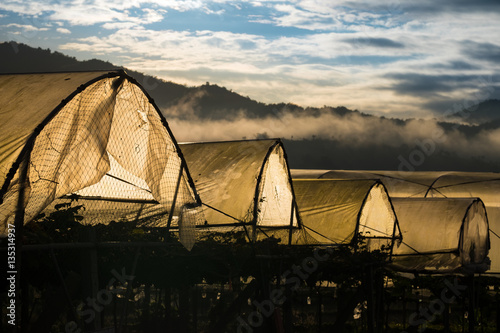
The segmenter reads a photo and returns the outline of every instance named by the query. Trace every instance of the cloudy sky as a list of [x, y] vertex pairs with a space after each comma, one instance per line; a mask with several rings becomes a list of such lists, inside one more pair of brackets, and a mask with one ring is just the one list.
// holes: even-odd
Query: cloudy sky
[[448, 0], [439, 1], [423, 0], [355, 1], [307, 0], [284, 1], [168, 0], [32, 0], [28, 1], [2, 0], [0, 4], [0, 40], [21, 42], [33, 46], [56, 50], [83, 60], [97, 58], [175, 82], [192, 86], [204, 84], [207, 80], [262, 102], [289, 102], [304, 106], [344, 106], [367, 113], [399, 117], [426, 117], [459, 109], [489, 98], [500, 98], [500, 0], [480, 1]]

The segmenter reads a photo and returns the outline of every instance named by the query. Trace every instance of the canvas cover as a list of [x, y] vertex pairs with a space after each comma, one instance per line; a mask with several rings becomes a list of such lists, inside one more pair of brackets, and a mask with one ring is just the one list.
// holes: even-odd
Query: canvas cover
[[393, 267], [400, 271], [442, 273], [457, 272], [482, 272], [486, 270], [489, 264], [487, 257], [489, 246], [488, 220], [483, 202], [477, 198], [394, 198], [393, 203], [399, 222], [403, 236], [403, 242], [393, 250]]
[[224, 227], [247, 225], [253, 225], [257, 227], [294, 228], [298, 227], [298, 218], [295, 206], [295, 199], [285, 153], [282, 143], [278, 140], [249, 140], [243, 141], [180, 144], [183, 153], [204, 207], [203, 212], [207, 227], [213, 226]]
[[181, 156], [176, 142], [158, 108], [138, 83], [123, 72], [78, 72], [66, 73], [0, 75], [0, 172], [2, 184], [0, 210], [0, 232], [5, 233], [6, 223], [13, 223], [17, 211], [22, 166], [27, 165], [26, 197], [24, 205], [24, 223], [30, 221], [42, 212], [48, 212], [57, 205], [64, 202], [83, 206], [81, 213], [84, 218], [81, 222], [86, 224], [107, 223], [114, 221], [140, 221], [153, 226], [164, 226], [168, 223], [182, 223], [182, 216], [193, 216], [192, 210], [200, 203], [184, 161]]
[[302, 224], [309, 234], [321, 244], [351, 244], [361, 237], [366, 238], [366, 244], [369, 250], [376, 250], [391, 247], [395, 239], [400, 237], [396, 216], [393, 210], [392, 205], [383, 184], [376, 180], [342, 180], [294, 179], [293, 183]]
[[500, 174], [491, 172], [452, 172], [436, 171], [432, 172], [406, 171], [365, 171], [343, 170], [291, 170], [293, 178], [347, 179], [380, 179], [386, 187], [389, 194], [392, 198], [398, 197], [407, 198], [455, 197], [472, 198], [477, 197], [481, 199], [485, 205], [489, 223], [491, 248], [488, 255], [491, 261], [491, 265], [487, 273], [497, 276], [500, 275]]

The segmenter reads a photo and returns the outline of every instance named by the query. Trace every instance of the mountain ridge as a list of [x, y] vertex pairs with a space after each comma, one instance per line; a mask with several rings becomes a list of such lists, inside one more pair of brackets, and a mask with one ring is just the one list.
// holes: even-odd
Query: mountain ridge
[[451, 116], [452, 120], [454, 118], [465, 122], [471, 124], [479, 125], [500, 120], [500, 100], [494, 99], [487, 99], [489, 100], [482, 101], [452, 115]]
[[[283, 139], [291, 168], [390, 170], [397, 170], [410, 161], [416, 171], [500, 171], [500, 148], [497, 143], [500, 139], [500, 118], [496, 118], [495, 105], [500, 104], [497, 100], [485, 101], [462, 112], [468, 118], [455, 117], [460, 121], [453, 123], [449, 119], [435, 120], [389, 118], [370, 115], [341, 106], [316, 108], [300, 106], [288, 103], [266, 104], [238, 94], [224, 87], [208, 83], [194, 87], [190, 87], [131, 70], [97, 59], [81, 61], [61, 53], [12, 42], [0, 43], [0, 73], [6, 73], [66, 71], [114, 70], [123, 69], [143, 86], [156, 103], [168, 121], [178, 141], [208, 141], [279, 137]], [[433, 149], [429, 154], [430, 145]]]
[[[115, 65], [109, 62], [96, 59], [81, 61], [77, 59], [49, 49], [34, 48], [22, 43], [10, 42], [2, 42], [0, 46], [0, 56], [3, 60], [0, 64], [0, 73], [21, 73], [61, 71], [124, 70], [146, 88], [148, 92], [166, 116], [173, 116], [185, 119], [196, 117], [202, 119], [233, 119], [237, 117], [260, 118], [271, 116], [278, 117], [282, 111], [297, 113], [304, 112], [314, 115], [318, 115], [325, 112], [330, 112], [340, 115], [344, 115], [351, 112], [360, 113], [356, 110], [350, 110], [344, 106], [319, 108], [303, 107], [288, 103], [266, 104], [241, 95], [229, 89], [208, 82], [204, 85], [191, 87], [186, 86], [128, 69], [124, 67]], [[180, 114], [175, 110], [181, 105], [188, 105], [192, 109], [185, 114]]]
[[[241, 95], [225, 87], [207, 82], [203, 85], [190, 87], [131, 70], [100, 59], [80, 60], [49, 49], [34, 48], [25, 44], [12, 42], [0, 43], [0, 73], [18, 73], [64, 71], [117, 70], [122, 69], [144, 86], [166, 116], [172, 116], [183, 119], [193, 118], [219, 120], [224, 119], [233, 120], [239, 117], [255, 118], [278, 117], [284, 112], [296, 114], [302, 113], [315, 116], [328, 113], [344, 116], [348, 114], [355, 113], [365, 116], [372, 117], [372, 115], [362, 113], [357, 110], [352, 110], [343, 106], [325, 106], [321, 108], [313, 107], [304, 107], [288, 103], [282, 103], [266, 104]], [[473, 125], [479, 125], [500, 119], [500, 100], [485, 100], [443, 119], [444, 122], [456, 120]], [[403, 119], [379, 117], [397, 122]], [[184, 112], [180, 113], [178, 109], [184, 107]]]

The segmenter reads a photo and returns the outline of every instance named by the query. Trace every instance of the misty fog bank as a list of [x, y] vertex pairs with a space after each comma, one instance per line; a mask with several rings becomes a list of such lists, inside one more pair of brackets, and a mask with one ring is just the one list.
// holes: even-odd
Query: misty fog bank
[[302, 113], [283, 112], [279, 115], [274, 115], [256, 119], [249, 119], [243, 116], [230, 120], [188, 119], [180, 119], [169, 117], [169, 124], [179, 142], [232, 140], [266, 138], [284, 138], [292, 168], [371, 169], [399, 169], [475, 171], [500, 171], [500, 127], [484, 125], [480, 126], [469, 126], [450, 123], [443, 123], [436, 120], [397, 120], [364, 115], [354, 112], [343, 114], [327, 113], [310, 115]]

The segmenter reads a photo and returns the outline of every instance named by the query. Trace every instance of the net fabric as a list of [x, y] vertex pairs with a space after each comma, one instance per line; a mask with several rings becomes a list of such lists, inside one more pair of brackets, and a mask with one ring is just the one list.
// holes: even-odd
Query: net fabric
[[204, 221], [203, 215], [200, 207], [193, 207], [183, 206], [180, 214], [178, 218], [179, 233], [179, 237], [180, 241], [186, 249], [191, 250], [195, 243], [196, 239], [196, 225], [201, 225]]
[[361, 171], [339, 170], [300, 170], [291, 170], [293, 178], [320, 178], [343, 179], [379, 179], [386, 187], [391, 198], [434, 198], [473, 198], [478, 197], [484, 202], [489, 223], [491, 248], [489, 252], [491, 263], [487, 273], [500, 273], [500, 202], [499, 198], [500, 190], [500, 174], [492, 172], [468, 172], [416, 171], [412, 172], [406, 171]]
[[469, 208], [463, 222], [461, 243], [460, 244], [460, 253], [463, 265], [475, 264], [476, 263], [481, 263], [487, 255], [490, 247], [488, 228], [488, 221], [485, 208], [483, 202], [480, 200], [475, 200], [469, 207]]
[[23, 187], [24, 189], [24, 206], [27, 204], [30, 193], [30, 187], [26, 185], [22, 187], [20, 182], [19, 171], [17, 171], [10, 185], [9, 190], [4, 196], [2, 204], [0, 206], [0, 235], [7, 235], [8, 229], [8, 224], [14, 225], [15, 222], [16, 212], [18, 205], [19, 193]]
[[[84, 94], [80, 94], [70, 101], [66, 107], [41, 131], [36, 140], [29, 160], [28, 179], [30, 192], [24, 212], [25, 216], [25, 223], [31, 220], [37, 215], [51, 202], [57, 197], [97, 182], [109, 169], [109, 163], [105, 150], [105, 144], [108, 140], [116, 89], [111, 89], [111, 80], [105, 80], [88, 87], [90, 95], [100, 91], [99, 98], [94, 102]], [[10, 214], [8, 223], [13, 223], [13, 214], [7, 209], [15, 205], [7, 200], [16, 196], [8, 193], [4, 202], [0, 208], [0, 212]], [[95, 166], [85, 173], [79, 168], [79, 162], [87, 160]], [[72, 111], [81, 108], [90, 108], [93, 103], [96, 111], [79, 114]], [[102, 125], [102, 128], [97, 128], [98, 124]], [[12, 187], [9, 192], [16, 190]]]
[[298, 227], [296, 214], [292, 214], [292, 207], [294, 200], [288, 172], [287, 164], [282, 147], [278, 145], [272, 151], [264, 167], [262, 182], [259, 201], [259, 214], [257, 224], [268, 226], [289, 226]]
[[481, 210], [482, 203], [475, 204], [481, 200], [474, 198], [394, 198], [393, 203], [403, 235], [403, 241], [400, 246], [394, 248], [394, 263], [399, 269], [416, 271], [447, 272], [459, 270], [468, 265], [483, 264], [487, 254], [489, 245], [488, 234], [488, 221], [485, 214]]
[[[425, 199], [418, 198], [414, 199], [394, 198], [393, 202], [403, 235], [403, 243], [395, 252], [397, 255], [427, 253], [449, 251], [458, 251], [462, 222], [469, 202], [461, 200], [457, 201], [453, 200], [439, 199]], [[440, 237], [426, 237], [430, 230]]]
[[61, 101], [77, 90], [78, 87], [107, 72], [80, 72], [78, 73], [55, 73], [33, 74], [0, 74], [0, 113], [1, 117], [0, 128], [0, 181], [2, 185], [9, 171], [28, 139], [35, 129]]
[[[235, 223], [245, 223], [250, 224], [254, 222], [260, 225], [275, 226], [290, 226], [291, 207], [294, 199], [284, 152], [281, 143], [276, 140], [249, 140], [242, 141], [199, 143], [188, 143], [180, 145], [190, 170], [204, 206], [203, 211], [207, 226], [212, 225], [218, 225], [222, 228]], [[297, 217], [295, 212], [293, 223], [297, 226]], [[255, 209], [255, 201], [259, 206]], [[257, 183], [260, 175], [260, 183]], [[259, 185], [259, 191], [255, 190]]]
[[385, 188], [381, 183], [377, 183], [369, 191], [362, 209], [359, 224], [358, 231], [360, 235], [367, 238], [367, 248], [370, 250], [380, 249], [383, 247], [389, 247], [394, 239], [400, 236], [395, 214]]
[[274, 228], [270, 229], [265, 227], [258, 227], [256, 231], [256, 239], [261, 240], [269, 238], [273, 238], [278, 239], [280, 244], [287, 245], [289, 244], [294, 245], [321, 245], [321, 243], [315, 238], [309, 234], [308, 230], [304, 228], [293, 228], [291, 234], [289, 229], [280, 229]]
[[[196, 201], [195, 194], [189, 183], [187, 172], [177, 151], [173, 140], [154, 107], [136, 84], [116, 76], [97, 81], [73, 97], [43, 129], [36, 138], [30, 158], [29, 171], [29, 194], [25, 208], [25, 223], [42, 212], [49, 212], [62, 202], [70, 202], [74, 206], [83, 206], [80, 212], [84, 219], [80, 222], [85, 224], [108, 223], [112, 221], [134, 221], [153, 226], [166, 226], [169, 220], [175, 226], [180, 215], [192, 216]], [[12, 220], [16, 205], [16, 177], [12, 183], [0, 209], [3, 226]], [[197, 223], [197, 218], [185, 217], [182, 224], [189, 229], [192, 223]], [[175, 199], [174, 215], [178, 218], [168, 218]]]
[[442, 175], [435, 181], [427, 196], [430, 197], [479, 197], [485, 206], [490, 228], [490, 244], [491, 248], [488, 255], [491, 261], [488, 272], [496, 273], [500, 273], [500, 192], [500, 174], [496, 173], [453, 172]]
[[392, 241], [398, 235], [394, 235], [396, 220], [389, 198], [385, 193], [383, 185], [374, 180], [341, 180], [319, 179], [294, 179], [293, 183], [302, 222], [308, 234], [319, 242], [325, 244], [349, 244], [354, 240], [358, 233], [368, 238], [373, 237], [388, 237], [381, 242], [375, 239], [371, 240], [370, 250], [380, 249], [380, 246]]
[[241, 222], [250, 223], [253, 219], [254, 198], [258, 175], [269, 148], [274, 142], [273, 140], [265, 140], [261, 141], [247, 141], [200, 143], [179, 144], [186, 160], [197, 190], [204, 205], [203, 211], [207, 224], [232, 224]]

